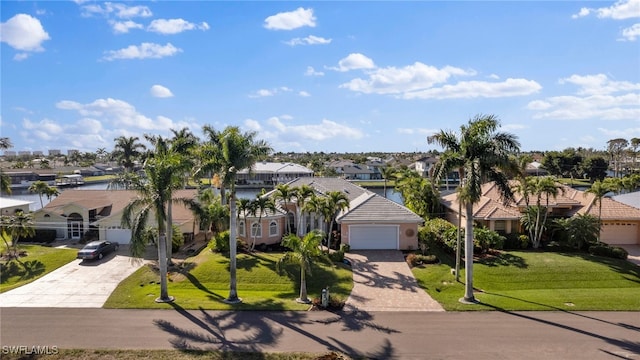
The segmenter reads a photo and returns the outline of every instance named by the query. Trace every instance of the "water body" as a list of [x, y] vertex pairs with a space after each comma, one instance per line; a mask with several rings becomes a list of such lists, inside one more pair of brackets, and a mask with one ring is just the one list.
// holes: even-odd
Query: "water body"
[[[38, 211], [41, 207], [39, 194], [30, 193], [26, 190], [15, 190], [12, 195], [8, 196], [9, 198], [22, 200], [31, 202], [28, 208], [32, 211]], [[242, 198], [253, 199], [260, 193], [260, 189], [238, 189], [236, 192], [237, 198]], [[68, 189], [81, 190], [106, 190], [109, 183], [97, 183], [95, 184], [88, 184]], [[388, 199], [402, 205], [403, 203], [400, 193], [391, 188], [387, 188], [386, 192]], [[369, 190], [383, 197], [384, 189], [382, 188], [373, 188]], [[46, 206], [51, 201], [44, 196], [42, 198], [42, 205]], [[62, 189], [61, 192], [66, 191], [66, 189]]]

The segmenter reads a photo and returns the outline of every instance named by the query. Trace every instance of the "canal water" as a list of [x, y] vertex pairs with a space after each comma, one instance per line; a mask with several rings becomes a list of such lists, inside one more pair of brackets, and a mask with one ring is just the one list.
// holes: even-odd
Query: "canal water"
[[[14, 190], [12, 195], [9, 195], [8, 198], [17, 199], [30, 202], [32, 203], [28, 206], [32, 212], [41, 209], [40, 198], [39, 194], [30, 193], [26, 190]], [[256, 195], [260, 193], [260, 189], [238, 189], [236, 192], [238, 198], [243, 198], [252, 199], [256, 197]], [[96, 184], [86, 184], [82, 186], [75, 187], [69, 189], [82, 190], [106, 190], [108, 183], [98, 183]], [[388, 199], [400, 204], [403, 204], [402, 198], [400, 194], [392, 188], [387, 188], [386, 192]], [[382, 196], [384, 192], [384, 188], [371, 188], [370, 191]], [[43, 206], [47, 205], [50, 201], [46, 196], [42, 196], [42, 204]], [[63, 188], [61, 191], [65, 191]]]

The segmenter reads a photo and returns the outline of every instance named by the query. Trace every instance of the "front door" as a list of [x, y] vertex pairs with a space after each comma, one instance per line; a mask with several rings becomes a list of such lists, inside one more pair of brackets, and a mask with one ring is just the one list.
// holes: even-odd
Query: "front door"
[[78, 221], [73, 221], [69, 222], [69, 237], [72, 239], [80, 239], [82, 235], [82, 226], [83, 226], [82, 222]]

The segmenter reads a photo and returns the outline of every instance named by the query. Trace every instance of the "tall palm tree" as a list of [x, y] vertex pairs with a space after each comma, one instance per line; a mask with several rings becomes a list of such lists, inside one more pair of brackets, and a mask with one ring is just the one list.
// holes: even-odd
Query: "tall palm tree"
[[[612, 191], [603, 181], [597, 180], [592, 184], [590, 188], [585, 191], [584, 195], [588, 194], [592, 194], [594, 197], [594, 203], [598, 205], [598, 223], [601, 224], [602, 200], [608, 192]], [[598, 231], [597, 242], [600, 242], [601, 229]]]
[[167, 280], [167, 214], [166, 207], [168, 202], [173, 201], [172, 197], [173, 191], [180, 183], [180, 177], [176, 170], [180, 165], [180, 156], [170, 151], [165, 153], [159, 152], [145, 160], [143, 167], [146, 175], [146, 179], [136, 178], [136, 183], [134, 187], [138, 194], [123, 210], [122, 223], [123, 227], [131, 229], [132, 233], [130, 252], [135, 257], [141, 257], [147, 245], [145, 231], [151, 217], [154, 218], [157, 232], [158, 262], [160, 277], [160, 295], [155, 302], [172, 302], [174, 298], [168, 295]]
[[303, 225], [304, 211], [306, 203], [308, 199], [315, 195], [315, 190], [309, 185], [304, 184], [295, 189], [296, 209], [298, 221], [297, 232], [298, 236], [302, 236], [304, 232]]
[[387, 198], [387, 182], [390, 180], [395, 180], [397, 171], [394, 167], [390, 166], [386, 166], [381, 168], [381, 174], [384, 180], [384, 187], [383, 189], [384, 197]]
[[[540, 246], [543, 233], [547, 226], [548, 211], [549, 205], [549, 196], [556, 198], [560, 192], [564, 191], [559, 185], [555, 178], [547, 176], [545, 177], [533, 177], [529, 176], [524, 178], [516, 187], [517, 191], [521, 193], [525, 201], [526, 209], [521, 220], [525, 228], [529, 231], [529, 235], [533, 248], [537, 248]], [[530, 198], [535, 196], [535, 205], [530, 205]], [[542, 198], [545, 198], [545, 205], [542, 204]]]
[[[210, 187], [214, 187], [214, 177], [221, 183], [222, 183], [222, 172], [223, 168], [222, 149], [222, 144], [221, 142], [222, 134], [209, 125], [204, 125], [202, 130], [205, 136], [205, 140], [200, 146], [196, 147], [194, 151], [197, 162], [195, 169], [194, 176], [200, 178], [206, 175], [210, 180]], [[224, 184], [217, 184], [220, 185], [221, 200], [224, 204], [226, 200]]]
[[285, 234], [289, 234], [291, 231], [291, 224], [289, 224], [289, 215], [288, 217], [289, 210], [288, 205], [296, 195], [296, 189], [291, 187], [287, 184], [278, 184], [275, 189], [273, 197], [275, 201], [281, 200], [284, 204], [285, 214], [286, 212], [285, 221]]
[[230, 190], [229, 204], [230, 210], [230, 292], [228, 297], [224, 301], [227, 303], [234, 304], [242, 301], [237, 294], [236, 263], [237, 229], [236, 222], [237, 218], [236, 211], [236, 191], [235, 184], [238, 170], [247, 169], [251, 170], [257, 161], [269, 154], [272, 150], [270, 146], [264, 141], [255, 139], [257, 133], [253, 132], [243, 133], [238, 127], [232, 126], [228, 126], [223, 132], [219, 134], [219, 148], [210, 148], [215, 159], [211, 164], [211, 168], [219, 170], [223, 185]]
[[328, 232], [329, 232], [327, 243], [330, 250], [332, 244], [331, 242], [332, 238], [331, 234], [337, 217], [339, 212], [349, 208], [349, 200], [346, 194], [340, 191], [329, 191], [326, 195], [326, 210], [330, 220]]
[[287, 235], [283, 240], [282, 244], [293, 251], [286, 252], [276, 263], [277, 272], [282, 272], [284, 264], [290, 263], [295, 264], [300, 266], [300, 294], [296, 301], [302, 303], [310, 303], [307, 293], [306, 282], [306, 273], [311, 274], [311, 265], [313, 260], [322, 256], [322, 252], [319, 246], [323, 236], [322, 232], [312, 231], [307, 234], [302, 238], [292, 234]]
[[29, 186], [28, 191], [32, 193], [36, 193], [39, 195], [40, 205], [41, 203], [41, 208], [44, 207], [43, 202], [42, 196], [46, 194], [50, 191], [50, 187], [46, 182], [40, 181], [35, 181]]
[[[261, 221], [262, 217], [268, 210], [272, 212], [276, 212], [276, 207], [273, 198], [265, 196], [257, 196], [251, 203], [250, 207], [250, 211], [253, 216], [258, 216], [258, 226], [261, 230], [262, 234], [262, 226]], [[251, 247], [251, 251], [254, 251], [256, 242], [257, 235], [257, 231], [253, 232], [253, 227], [251, 227], [252, 236], [253, 240]]]
[[496, 131], [500, 125], [498, 119], [493, 115], [477, 115], [466, 124], [461, 126], [459, 134], [449, 131], [442, 130], [428, 138], [428, 142], [434, 142], [443, 147], [449, 159], [450, 166], [443, 165], [436, 169], [435, 175], [437, 184], [442, 175], [453, 166], [457, 165], [462, 172], [459, 199], [465, 208], [465, 294], [461, 301], [469, 303], [477, 303], [473, 291], [473, 205], [479, 201], [482, 195], [481, 185], [487, 181], [494, 181], [504, 200], [509, 201], [514, 198], [506, 174], [500, 170], [512, 167], [511, 154], [518, 151], [520, 145], [514, 134]]
[[5, 174], [3, 170], [1, 168], [0, 170], [0, 194], [4, 194], [11, 195], [12, 193], [11, 184], [11, 180], [9, 176], [10, 175]]
[[181, 162], [185, 176], [183, 183], [183, 187], [187, 187], [188, 183], [189, 175], [193, 175], [192, 171], [195, 165], [194, 157], [193, 155], [199, 144], [199, 139], [186, 127], [179, 130], [170, 129], [174, 136], [169, 141], [172, 149], [178, 154], [182, 156], [183, 158]]
[[119, 165], [122, 165], [126, 171], [132, 172], [135, 164], [135, 160], [140, 158], [146, 148], [143, 144], [138, 141], [141, 140], [137, 137], [131, 137], [121, 136], [114, 139], [115, 145], [112, 155], [117, 159]]

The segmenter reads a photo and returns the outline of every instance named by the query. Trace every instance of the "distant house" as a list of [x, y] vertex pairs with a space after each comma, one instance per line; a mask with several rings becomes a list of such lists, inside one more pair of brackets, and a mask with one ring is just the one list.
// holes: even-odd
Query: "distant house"
[[257, 162], [250, 171], [246, 169], [239, 170], [236, 176], [237, 185], [275, 185], [288, 182], [299, 177], [313, 177], [314, 173], [313, 170], [298, 164], [292, 163], [262, 162]]
[[340, 160], [329, 163], [327, 167], [335, 170], [338, 175], [347, 180], [378, 180], [382, 179], [381, 171], [379, 170], [385, 165], [380, 161], [370, 161], [366, 164], [357, 164], [350, 160]]
[[[120, 190], [65, 190], [44, 207], [35, 213], [35, 224], [38, 229], [56, 229], [56, 238], [73, 241], [80, 240], [86, 232], [90, 230], [97, 231], [100, 240], [116, 241], [122, 244], [130, 244], [131, 236], [131, 229], [123, 229], [121, 225], [122, 212], [129, 202], [137, 196], [136, 191]], [[173, 224], [179, 226], [182, 232], [186, 234], [196, 234], [200, 231], [198, 224], [192, 213], [182, 205], [174, 205], [172, 210]], [[194, 198], [197, 190], [179, 190], [174, 194], [174, 198]], [[156, 226], [151, 221], [149, 226]]]
[[[337, 215], [336, 226], [332, 231], [340, 234], [341, 242], [350, 245], [352, 249], [394, 249], [405, 250], [418, 248], [418, 226], [423, 223], [423, 219], [405, 207], [343, 179], [337, 178], [306, 177], [294, 180], [288, 183], [289, 187], [298, 187], [302, 185], [309, 185], [314, 189], [317, 195], [324, 195], [331, 191], [339, 191], [344, 193], [350, 201], [350, 207]], [[285, 204], [281, 201], [277, 203], [277, 211], [264, 213], [259, 224], [257, 216], [246, 216], [240, 213], [240, 219], [238, 223], [238, 236], [248, 243], [252, 242], [254, 233], [257, 246], [274, 244], [279, 242], [285, 233], [287, 218], [294, 234], [299, 226], [303, 228], [302, 233], [306, 233], [314, 229], [324, 230], [324, 220], [321, 215], [298, 212], [294, 199], [291, 203]], [[275, 191], [270, 191], [263, 196], [273, 196]]]
[[0, 211], [1, 215], [5, 215], [9, 216], [13, 215], [17, 212], [21, 211], [28, 214], [30, 210], [29, 207], [32, 202], [17, 199], [2, 197], [0, 197]]
[[423, 177], [431, 177], [432, 170], [435, 165], [439, 160], [434, 157], [426, 156], [418, 159], [413, 163], [411, 167]]
[[[521, 195], [517, 194], [514, 202], [505, 205], [501, 200], [500, 195], [495, 183], [491, 182], [482, 185], [482, 196], [480, 200], [473, 208], [473, 217], [474, 221], [490, 229], [507, 234], [524, 232], [520, 224], [520, 218], [526, 207], [525, 200]], [[640, 244], [640, 209], [628, 205], [605, 196], [602, 200], [602, 207], [601, 216], [602, 222], [601, 241], [610, 244]], [[549, 217], [570, 217], [579, 214], [588, 214], [598, 218], [599, 206], [595, 204], [595, 195], [566, 186], [562, 186], [562, 189], [556, 198], [549, 197]], [[446, 218], [452, 223], [457, 224], [458, 212], [458, 201], [456, 192], [442, 196], [441, 202], [446, 209]], [[460, 216], [464, 219], [464, 211]]]

